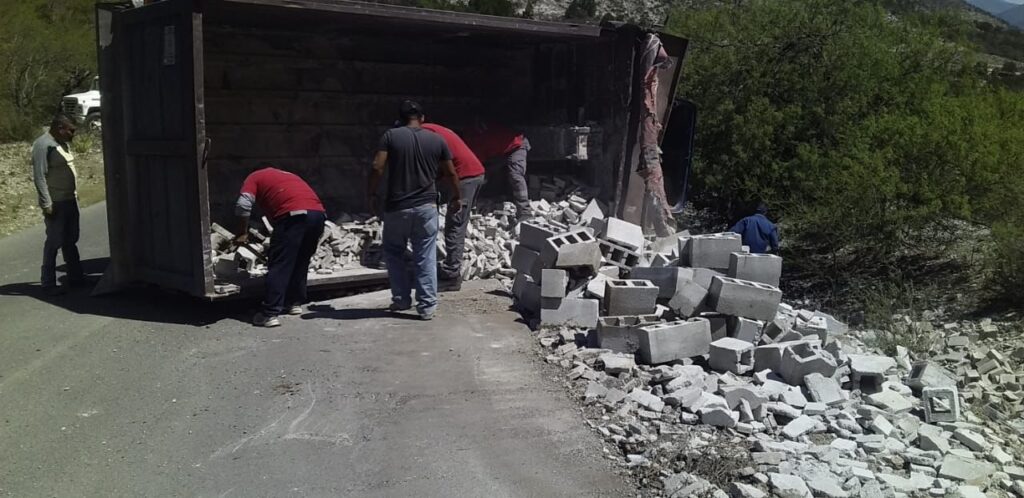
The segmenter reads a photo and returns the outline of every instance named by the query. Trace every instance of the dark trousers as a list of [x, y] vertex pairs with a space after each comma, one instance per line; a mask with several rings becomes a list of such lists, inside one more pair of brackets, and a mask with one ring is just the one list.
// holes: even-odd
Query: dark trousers
[[51, 287], [56, 285], [56, 260], [58, 251], [62, 252], [70, 281], [79, 280], [84, 276], [77, 247], [80, 231], [80, 217], [79, 208], [76, 200], [53, 202], [53, 213], [45, 217], [46, 237], [43, 253], [43, 261], [41, 269], [41, 284], [45, 287]]
[[460, 180], [460, 191], [463, 209], [457, 211], [449, 209], [446, 214], [444, 233], [446, 256], [442, 263], [439, 278], [445, 280], [453, 280], [459, 277], [465, 249], [465, 239], [472, 208], [477, 200], [478, 194], [484, 183], [484, 176], [482, 175]]
[[265, 280], [266, 292], [262, 310], [265, 316], [275, 316], [280, 315], [286, 305], [304, 304], [307, 299], [307, 277], [310, 260], [316, 252], [319, 240], [323, 232], [326, 218], [324, 213], [319, 211], [311, 211], [303, 215], [288, 216], [275, 221], [268, 254], [268, 272]]
[[521, 219], [532, 214], [529, 202], [528, 189], [528, 184], [526, 179], [527, 161], [527, 156], [530, 149], [530, 145], [528, 140], [524, 138], [523, 145], [519, 148], [509, 153], [506, 159], [508, 171], [508, 176], [513, 202], [517, 209], [517, 217]]

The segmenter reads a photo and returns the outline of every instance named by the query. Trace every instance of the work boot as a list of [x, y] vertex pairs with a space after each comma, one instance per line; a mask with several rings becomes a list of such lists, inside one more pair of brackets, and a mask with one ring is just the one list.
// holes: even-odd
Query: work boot
[[269, 327], [276, 327], [281, 325], [279, 318], [275, 316], [267, 316], [261, 312], [255, 314], [252, 322], [254, 326], [271, 328]]
[[461, 290], [462, 278], [463, 276], [459, 275], [455, 277], [448, 279], [440, 279], [438, 283], [438, 292], [453, 292]]
[[411, 304], [405, 305], [401, 305], [397, 303], [392, 303], [386, 310], [393, 313], [397, 312], [406, 311], [412, 308]]

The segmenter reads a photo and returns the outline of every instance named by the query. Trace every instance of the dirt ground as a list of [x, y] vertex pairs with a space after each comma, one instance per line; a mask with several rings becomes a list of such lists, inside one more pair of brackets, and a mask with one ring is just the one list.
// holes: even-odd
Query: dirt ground
[[[0, 144], [0, 238], [41, 222], [42, 218], [37, 202], [37, 196], [33, 182], [30, 157], [31, 143], [25, 142]], [[78, 176], [78, 187], [80, 202], [83, 207], [103, 200], [105, 196], [102, 154], [96, 138], [84, 135], [74, 146]]]

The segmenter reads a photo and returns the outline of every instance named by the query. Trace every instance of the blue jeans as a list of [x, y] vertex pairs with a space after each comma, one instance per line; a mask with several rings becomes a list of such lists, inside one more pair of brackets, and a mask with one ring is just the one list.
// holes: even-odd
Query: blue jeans
[[436, 240], [438, 231], [438, 210], [434, 204], [427, 204], [416, 207], [384, 213], [382, 238], [385, 263], [387, 267], [393, 304], [402, 307], [411, 306], [411, 284], [406, 258], [407, 247], [411, 244], [413, 283], [416, 289], [417, 311], [421, 314], [432, 314], [437, 308], [437, 298]]

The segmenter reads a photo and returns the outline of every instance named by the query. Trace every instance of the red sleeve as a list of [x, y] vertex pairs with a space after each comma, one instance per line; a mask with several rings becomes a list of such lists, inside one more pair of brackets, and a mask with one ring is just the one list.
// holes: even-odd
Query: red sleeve
[[255, 172], [247, 176], [242, 185], [241, 190], [241, 194], [249, 194], [255, 197], [257, 193], [258, 188], [257, 173], [259, 172]]

